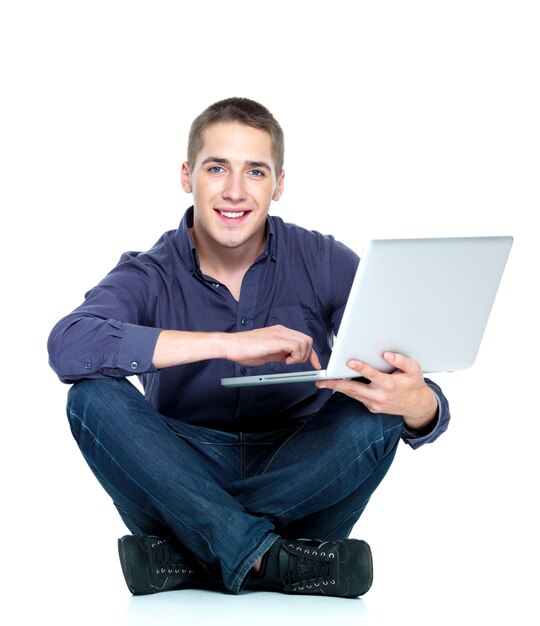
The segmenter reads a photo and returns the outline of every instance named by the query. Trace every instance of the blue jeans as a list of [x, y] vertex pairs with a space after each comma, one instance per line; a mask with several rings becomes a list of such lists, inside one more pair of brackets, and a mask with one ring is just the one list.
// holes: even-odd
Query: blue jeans
[[67, 410], [72, 432], [88, 464], [114, 502], [129, 530], [135, 534], [172, 535], [208, 569], [221, 578], [226, 589], [238, 594], [249, 570], [280, 536], [286, 538], [344, 539], [348, 536], [393, 460], [402, 430], [402, 417], [381, 414], [372, 414], [361, 404], [341, 394], [334, 394], [319, 412], [288, 428], [266, 433], [226, 432], [187, 424], [157, 413], [128, 379], [81, 380], [69, 390]]

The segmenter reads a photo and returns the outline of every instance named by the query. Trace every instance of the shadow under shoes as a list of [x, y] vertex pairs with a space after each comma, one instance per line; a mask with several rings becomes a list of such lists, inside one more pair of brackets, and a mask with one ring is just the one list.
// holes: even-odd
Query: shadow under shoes
[[273, 591], [279, 591], [290, 594], [310, 594], [343, 597], [357, 597], [366, 593], [371, 586], [373, 578], [372, 554], [369, 545], [363, 540], [350, 539], [337, 541], [300, 540], [294, 541], [278, 539], [263, 557], [260, 573], [251, 575], [246, 584], [246, 589]]
[[128, 535], [118, 539], [118, 548], [121, 565], [125, 580], [130, 591], [135, 595], [140, 595], [185, 588], [205, 588], [210, 582], [209, 576], [193, 558], [187, 555], [185, 550], [174, 540], [167, 540], [152, 536], [142, 536]]

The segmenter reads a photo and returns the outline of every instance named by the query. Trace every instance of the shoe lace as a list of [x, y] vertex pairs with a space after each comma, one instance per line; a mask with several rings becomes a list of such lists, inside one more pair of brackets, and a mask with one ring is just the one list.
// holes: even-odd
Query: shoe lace
[[157, 540], [151, 544], [152, 549], [151, 553], [153, 558], [153, 567], [156, 574], [181, 574], [193, 574], [194, 570], [186, 561], [185, 557], [181, 554], [169, 543], [163, 540]]
[[288, 569], [285, 575], [285, 585], [293, 585], [302, 584], [309, 588], [311, 584], [316, 587], [336, 584], [337, 576], [337, 559], [334, 553], [309, 548], [305, 546], [289, 544], [289, 548]]

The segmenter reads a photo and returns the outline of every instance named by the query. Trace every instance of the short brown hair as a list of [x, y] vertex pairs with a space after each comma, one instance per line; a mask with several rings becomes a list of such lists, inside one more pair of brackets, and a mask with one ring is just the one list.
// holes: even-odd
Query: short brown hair
[[282, 128], [268, 109], [257, 102], [246, 98], [233, 97], [216, 102], [203, 111], [192, 123], [189, 135], [187, 156], [189, 168], [192, 168], [202, 145], [204, 132], [211, 124], [220, 123], [238, 122], [267, 132], [271, 135], [273, 153], [276, 169], [276, 176], [280, 173], [283, 167], [284, 159], [284, 136]]

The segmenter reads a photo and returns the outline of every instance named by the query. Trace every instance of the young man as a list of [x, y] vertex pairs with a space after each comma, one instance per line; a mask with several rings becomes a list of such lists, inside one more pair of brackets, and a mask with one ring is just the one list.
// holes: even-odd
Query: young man
[[[63, 382], [74, 383], [68, 393], [68, 417], [80, 450], [133, 534], [119, 539], [120, 562], [129, 588], [134, 595], [188, 587], [224, 588], [235, 594], [245, 588], [351, 597], [365, 594], [372, 582], [371, 552], [365, 541], [346, 539], [392, 462], [400, 437], [415, 448], [436, 438], [448, 427], [448, 405], [439, 387], [424, 377], [417, 363], [399, 354], [384, 354], [396, 370], [388, 375], [354, 360], [349, 365], [370, 382], [332, 381], [231, 389], [220, 386], [220, 378], [326, 365], [358, 263], [357, 255], [334, 239], [287, 223], [269, 214], [270, 202], [279, 200], [284, 188], [282, 129], [266, 107], [248, 99], [232, 98], [213, 104], [192, 123], [187, 162], [182, 165], [182, 186], [194, 199], [177, 230], [168, 232], [146, 253], [125, 252], [117, 266], [87, 294], [84, 303], [55, 326], [49, 338], [50, 363]], [[133, 373], [141, 378], [145, 397], [126, 380]]]

